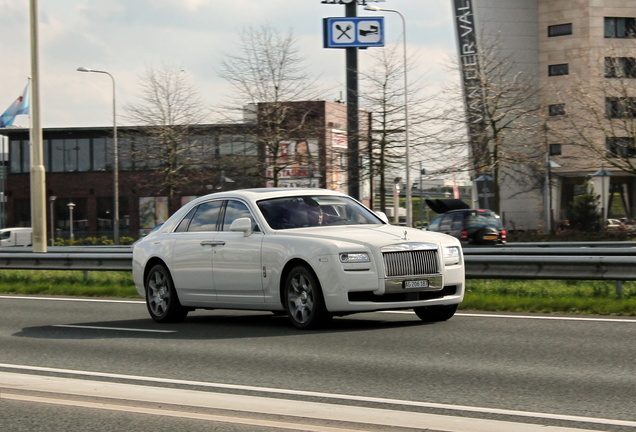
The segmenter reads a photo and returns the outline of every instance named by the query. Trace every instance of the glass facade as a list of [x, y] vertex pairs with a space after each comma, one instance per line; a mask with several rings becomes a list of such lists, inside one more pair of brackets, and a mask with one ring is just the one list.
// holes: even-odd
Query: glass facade
[[[113, 138], [95, 137], [93, 138], [55, 138], [43, 140], [43, 151], [44, 165], [47, 172], [88, 172], [113, 171]], [[199, 161], [198, 165], [206, 165], [219, 156], [235, 155], [242, 156], [257, 156], [257, 149], [252, 136], [239, 134], [211, 135], [193, 135], [187, 138], [187, 144], [181, 144], [177, 152], [183, 160]], [[118, 150], [119, 170], [127, 171], [157, 170], [168, 153], [168, 145], [161, 145], [156, 137], [124, 137], [118, 137]], [[9, 143], [9, 168], [11, 173], [30, 173], [30, 145], [29, 140], [11, 139]]]

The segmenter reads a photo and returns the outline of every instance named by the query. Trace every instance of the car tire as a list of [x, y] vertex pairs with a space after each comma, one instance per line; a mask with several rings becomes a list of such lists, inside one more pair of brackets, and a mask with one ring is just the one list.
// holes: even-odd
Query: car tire
[[164, 265], [159, 264], [152, 267], [145, 280], [146, 304], [150, 315], [154, 321], [162, 323], [179, 322], [183, 321], [186, 317], [189, 311], [181, 305], [170, 274], [168, 270]]
[[436, 322], [445, 321], [453, 317], [459, 305], [447, 305], [445, 306], [428, 306], [418, 307], [414, 308], [414, 311], [421, 320], [425, 322]]
[[314, 329], [322, 327], [329, 321], [331, 317], [326, 308], [320, 285], [313, 272], [304, 265], [300, 265], [293, 268], [287, 275], [284, 287], [284, 301], [288, 316], [293, 325], [300, 329]]

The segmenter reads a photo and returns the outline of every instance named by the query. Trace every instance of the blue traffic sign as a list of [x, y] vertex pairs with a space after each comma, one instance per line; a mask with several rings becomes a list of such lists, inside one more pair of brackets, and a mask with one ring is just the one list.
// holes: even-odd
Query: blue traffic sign
[[376, 17], [372, 18], [364, 17], [332, 17], [323, 19], [323, 26], [324, 48], [372, 47], [380, 47], [384, 46], [384, 17]]

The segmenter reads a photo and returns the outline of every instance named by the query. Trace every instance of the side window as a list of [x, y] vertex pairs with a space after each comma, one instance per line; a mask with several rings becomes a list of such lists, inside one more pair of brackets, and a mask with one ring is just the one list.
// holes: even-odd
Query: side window
[[175, 232], [186, 232], [188, 229], [188, 227], [192, 218], [198, 207], [194, 207], [196, 208], [191, 209], [189, 213], [186, 216], [179, 224], [175, 230]]
[[197, 207], [187, 230], [189, 232], [212, 231], [216, 231], [220, 212], [222, 205], [222, 201], [212, 201], [201, 204]]
[[462, 213], [457, 213], [453, 215], [453, 216], [451, 228], [452, 231], [461, 231], [463, 228], [463, 224], [464, 214]]
[[451, 229], [452, 222], [453, 218], [452, 215], [446, 215], [442, 216], [439, 226], [439, 231], [450, 231]]
[[431, 231], [438, 231], [439, 229], [440, 222], [441, 218], [441, 216], [437, 216], [430, 222], [429, 227], [428, 229]]
[[237, 201], [229, 200], [227, 204], [224, 217], [222, 231], [229, 231], [231, 225], [236, 219], [248, 217], [254, 224], [254, 219], [246, 205], [241, 202]]

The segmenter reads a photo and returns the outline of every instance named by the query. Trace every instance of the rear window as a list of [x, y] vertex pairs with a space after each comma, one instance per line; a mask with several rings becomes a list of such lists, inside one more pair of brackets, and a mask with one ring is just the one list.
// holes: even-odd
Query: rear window
[[487, 227], [491, 227], [501, 229], [502, 227], [501, 221], [499, 217], [493, 214], [483, 213], [472, 213], [467, 217], [466, 222], [466, 229], [474, 228]]

